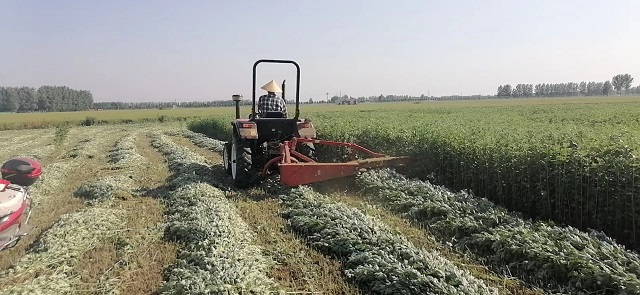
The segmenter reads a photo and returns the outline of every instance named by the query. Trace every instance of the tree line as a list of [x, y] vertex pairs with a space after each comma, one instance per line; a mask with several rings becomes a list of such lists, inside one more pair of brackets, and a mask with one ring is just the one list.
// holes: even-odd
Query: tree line
[[[92, 93], [87, 90], [77, 90], [64, 86], [42, 86], [36, 89], [32, 87], [0, 87], [0, 112], [53, 112], [80, 111], [92, 109], [113, 110], [140, 109], [167, 109], [176, 107], [189, 108], [234, 106], [235, 102], [231, 100], [222, 100], [179, 102], [94, 102]], [[563, 83], [517, 84], [514, 88], [509, 84], [499, 86], [496, 95], [456, 95], [436, 97], [432, 96], [390, 95], [366, 96], [352, 97], [347, 95], [333, 97], [328, 101], [301, 100], [300, 104], [313, 103], [334, 103], [339, 100], [354, 100], [358, 103], [369, 102], [421, 101], [429, 100], [438, 101], [489, 99], [497, 97], [501, 98], [579, 96], [598, 96], [615, 94], [640, 95], [640, 86], [631, 87], [634, 79], [628, 74], [620, 74], [613, 77], [610, 81], [600, 82], [573, 82]], [[240, 103], [244, 105], [251, 105], [251, 99], [245, 99]], [[287, 103], [295, 103], [292, 99]]]
[[599, 82], [584, 82], [576, 83], [574, 82], [550, 84], [542, 83], [534, 85], [532, 84], [517, 84], [514, 88], [509, 84], [498, 86], [496, 97], [547, 97], [570, 96], [595, 96], [610, 95], [614, 93], [619, 95], [626, 94], [640, 94], [640, 86], [635, 87], [631, 87], [632, 83], [634, 79], [628, 74], [620, 74], [613, 77], [611, 81]]
[[42, 86], [37, 89], [32, 87], [0, 87], [0, 112], [53, 112], [76, 111], [88, 110], [93, 106], [93, 97], [90, 91], [84, 90], [75, 90], [65, 86]]

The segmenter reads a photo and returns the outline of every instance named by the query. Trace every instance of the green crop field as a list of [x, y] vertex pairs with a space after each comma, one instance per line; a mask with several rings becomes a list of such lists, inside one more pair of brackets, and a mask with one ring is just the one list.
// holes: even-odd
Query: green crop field
[[[353, 142], [376, 151], [413, 158], [409, 167], [368, 171], [349, 179], [293, 188], [284, 187], [270, 178], [263, 186], [237, 190], [221, 163], [222, 141], [230, 139], [235, 108], [186, 109], [22, 114], [0, 114], [0, 124], [8, 129], [24, 127], [40, 129], [0, 131], [2, 159], [27, 155], [43, 162], [43, 175], [30, 190], [33, 199], [32, 230], [15, 247], [0, 252], [0, 294], [482, 294], [640, 294], [640, 197], [640, 97], [631, 97], [377, 103], [356, 105], [302, 104], [302, 117], [313, 119], [319, 138]], [[317, 147], [320, 159], [330, 161], [341, 159], [344, 151]], [[97, 126], [81, 126], [88, 116], [94, 118]], [[243, 106], [241, 113], [245, 117], [251, 110]]]
[[[315, 124], [320, 138], [360, 143], [366, 147], [393, 155], [412, 155], [416, 166], [411, 175], [432, 180], [456, 190], [464, 189], [533, 218], [550, 220], [584, 229], [591, 228], [602, 230], [633, 248], [638, 248], [640, 240], [640, 203], [637, 199], [640, 192], [640, 115], [640, 100], [636, 97], [611, 99], [581, 99], [444, 102], [426, 102], [415, 105], [405, 104], [393, 104], [375, 109], [369, 105], [357, 106], [346, 112], [342, 109], [310, 108], [308, 114]], [[230, 137], [229, 115], [201, 121], [203, 125], [191, 124], [193, 130], [224, 138]]]
[[[158, 121], [162, 118], [170, 120], [196, 118], [220, 115], [235, 115], [235, 107], [217, 107], [215, 108], [182, 108], [158, 110], [151, 109], [139, 110], [111, 110], [43, 113], [0, 113], [0, 130], [32, 128], [41, 128], [54, 127], [61, 123], [81, 124], [88, 118], [94, 118], [97, 123], [117, 123]], [[447, 101], [430, 101], [386, 103], [366, 103], [358, 105], [311, 104], [302, 104], [302, 113], [307, 114], [343, 111], [392, 110], [472, 107], [491, 107], [548, 105], [620, 104], [633, 103], [639, 101], [640, 97], [596, 97], [594, 98], [575, 98], [510, 100]], [[249, 114], [252, 109], [248, 106], [242, 106], [240, 113], [244, 115]], [[293, 110], [295, 105], [288, 105], [289, 109]]]

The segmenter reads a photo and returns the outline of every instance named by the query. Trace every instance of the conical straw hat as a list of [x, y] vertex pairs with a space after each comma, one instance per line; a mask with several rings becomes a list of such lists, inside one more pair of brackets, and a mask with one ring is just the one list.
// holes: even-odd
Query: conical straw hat
[[273, 80], [272, 80], [260, 88], [268, 92], [276, 92], [281, 93], [282, 91], [279, 85]]

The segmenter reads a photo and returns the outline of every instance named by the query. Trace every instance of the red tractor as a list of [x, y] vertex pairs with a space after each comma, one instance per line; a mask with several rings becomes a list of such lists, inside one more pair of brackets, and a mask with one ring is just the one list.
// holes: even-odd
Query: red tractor
[[[310, 120], [300, 118], [300, 67], [295, 61], [285, 60], [271, 60], [263, 59], [255, 62], [253, 66], [253, 81], [252, 108], [250, 118], [240, 118], [239, 103], [242, 97], [234, 94], [233, 98], [236, 103], [236, 119], [232, 122], [233, 130], [233, 136], [230, 142], [225, 143], [225, 148], [223, 152], [223, 160], [227, 173], [232, 176], [235, 186], [239, 188], [248, 188], [270, 174], [276, 173], [280, 175], [280, 181], [284, 184], [290, 186], [296, 186], [353, 175], [370, 168], [383, 167], [402, 164], [406, 162], [407, 157], [390, 157], [383, 154], [373, 152], [356, 144], [351, 143], [320, 140], [316, 138], [316, 131]], [[295, 114], [293, 118], [288, 118], [279, 112], [269, 112], [256, 116], [256, 68], [261, 63], [293, 64], [297, 69], [296, 86]], [[328, 163], [318, 162], [315, 146], [319, 144], [349, 148], [353, 151], [363, 154], [369, 158], [339, 163]], [[282, 82], [282, 99], [285, 99], [285, 83]]]

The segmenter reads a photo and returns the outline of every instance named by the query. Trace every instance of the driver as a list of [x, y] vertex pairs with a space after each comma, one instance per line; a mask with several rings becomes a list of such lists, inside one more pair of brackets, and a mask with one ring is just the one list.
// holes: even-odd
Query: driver
[[282, 91], [278, 84], [273, 80], [272, 80], [260, 88], [268, 92], [267, 94], [259, 97], [258, 104], [258, 111], [262, 117], [268, 112], [281, 112], [286, 119], [287, 115], [287, 111], [286, 102], [275, 93], [281, 93]]

